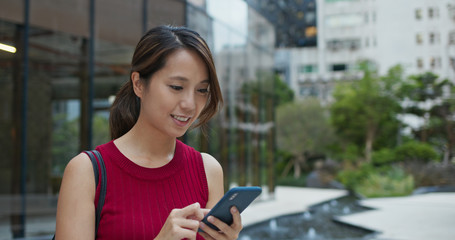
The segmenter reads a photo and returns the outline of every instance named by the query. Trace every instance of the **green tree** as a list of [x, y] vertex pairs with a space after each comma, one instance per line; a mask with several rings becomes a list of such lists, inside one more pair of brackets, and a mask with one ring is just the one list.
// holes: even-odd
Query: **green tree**
[[[370, 162], [373, 149], [378, 139], [389, 139], [383, 143], [386, 144], [395, 145], [396, 137], [399, 121], [395, 118], [400, 111], [400, 106], [394, 92], [398, 85], [402, 73], [399, 67], [392, 69], [386, 77], [381, 78], [372, 70], [367, 62], [363, 62], [359, 65], [364, 75], [361, 79], [337, 85], [333, 93], [334, 101], [331, 107], [331, 119], [337, 134], [347, 146], [350, 144], [354, 144], [364, 149], [364, 153], [363, 158], [368, 162]], [[383, 146], [375, 146], [379, 148]]]
[[301, 173], [301, 169], [306, 162], [308, 157], [326, 153], [329, 145], [333, 142], [334, 138], [333, 131], [329, 123], [328, 112], [323, 108], [318, 100], [314, 98], [310, 98], [303, 101], [292, 102], [281, 106], [277, 109], [277, 117], [276, 121], [277, 131], [277, 144], [279, 148], [293, 154], [293, 161], [289, 161], [284, 171], [285, 174], [292, 167], [294, 167], [294, 177], [299, 178]]
[[[52, 149], [53, 175], [58, 176], [62, 175], [65, 167], [69, 160], [78, 154], [80, 145], [79, 136], [79, 119], [77, 118], [68, 121], [65, 114], [62, 114], [54, 116], [54, 128], [52, 138]], [[109, 125], [108, 120], [106, 117], [99, 115], [94, 115], [93, 124], [94, 131], [92, 135], [94, 147], [109, 141]]]
[[70, 159], [74, 157], [78, 153], [79, 149], [79, 119], [67, 120], [66, 114], [61, 114], [54, 116], [54, 123], [52, 137], [52, 162], [53, 170], [52, 168], [53, 175], [58, 176], [63, 175], [64, 168]]
[[435, 160], [438, 158], [438, 155], [432, 146], [426, 143], [418, 142], [414, 141], [410, 141], [402, 145], [398, 146], [395, 150], [395, 157], [397, 161], [416, 161], [427, 162]]
[[294, 100], [294, 92], [286, 83], [281, 80], [279, 76], [275, 74], [271, 77], [265, 78], [263, 82], [255, 81], [245, 83], [242, 87], [242, 94], [248, 94], [252, 98], [258, 98], [259, 94], [264, 94], [268, 99], [273, 97], [275, 106], [279, 106], [285, 104]]
[[454, 83], [446, 79], [441, 81], [438, 76], [430, 72], [422, 74], [411, 76], [403, 85], [401, 89], [401, 98], [407, 102], [405, 112], [424, 120], [423, 125], [413, 131], [415, 137], [423, 142], [427, 142], [435, 146], [440, 146], [439, 151], [444, 153], [444, 162], [448, 163], [450, 158], [455, 157], [455, 121], [453, 117], [455, 114], [455, 87]]
[[94, 116], [93, 123], [93, 147], [103, 144], [109, 141], [110, 141], [110, 137], [109, 122], [108, 118], [102, 115], [97, 114]]

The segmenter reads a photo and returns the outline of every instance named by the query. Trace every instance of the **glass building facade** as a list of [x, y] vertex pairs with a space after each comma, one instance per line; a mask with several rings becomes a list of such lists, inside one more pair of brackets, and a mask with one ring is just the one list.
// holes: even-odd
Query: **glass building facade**
[[218, 0], [127, 0], [50, 0], [32, 1], [0, 0], [0, 44], [16, 48], [11, 52], [0, 50], [0, 149], [2, 156], [0, 164], [0, 240], [27, 237], [51, 236], [55, 229], [55, 213], [59, 188], [63, 171], [69, 160], [83, 150], [91, 149], [110, 140], [108, 122], [110, 104], [121, 85], [129, 79], [130, 62], [136, 43], [146, 30], [162, 24], [185, 25], [197, 31], [207, 40], [213, 51], [225, 101], [223, 111], [210, 122], [204, 132], [196, 128], [184, 136], [183, 140], [200, 151], [209, 152], [220, 161], [225, 171], [226, 189], [232, 185], [264, 185], [273, 191], [274, 133], [273, 63], [274, 31], [271, 25], [241, 0], [231, 1], [243, 6], [245, 16], [242, 31], [218, 18], [209, 9], [218, 9], [217, 4], [223, 4]]

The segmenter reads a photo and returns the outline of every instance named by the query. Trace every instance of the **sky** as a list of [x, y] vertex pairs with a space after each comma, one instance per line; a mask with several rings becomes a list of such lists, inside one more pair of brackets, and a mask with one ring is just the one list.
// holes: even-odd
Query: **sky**
[[247, 4], [242, 0], [207, 0], [207, 4], [208, 12], [214, 19], [214, 31], [215, 47], [215, 51], [221, 50], [224, 46], [229, 45], [233, 46], [240, 45], [245, 43], [245, 39], [247, 35]]

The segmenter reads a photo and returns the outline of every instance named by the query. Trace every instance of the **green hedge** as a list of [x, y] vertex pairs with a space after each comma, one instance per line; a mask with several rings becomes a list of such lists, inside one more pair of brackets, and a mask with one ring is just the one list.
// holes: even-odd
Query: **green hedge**
[[411, 194], [414, 189], [414, 178], [410, 175], [406, 174], [404, 170], [398, 167], [391, 167], [388, 171], [384, 172], [373, 172], [366, 177], [363, 181], [359, 182], [354, 189], [357, 192], [366, 197], [384, 197], [403, 196]]

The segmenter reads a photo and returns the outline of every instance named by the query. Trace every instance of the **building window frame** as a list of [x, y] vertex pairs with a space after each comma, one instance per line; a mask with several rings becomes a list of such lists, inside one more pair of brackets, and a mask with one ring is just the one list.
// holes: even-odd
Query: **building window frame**
[[424, 63], [422, 58], [417, 58], [416, 62], [417, 64], [417, 68], [419, 69], [423, 69], [424, 67]]
[[418, 45], [422, 45], [423, 43], [423, 34], [421, 33], [417, 33], [416, 36], [416, 44]]
[[423, 16], [422, 10], [421, 8], [417, 8], [416, 10], [415, 8], [415, 19], [418, 20], [422, 20]]

